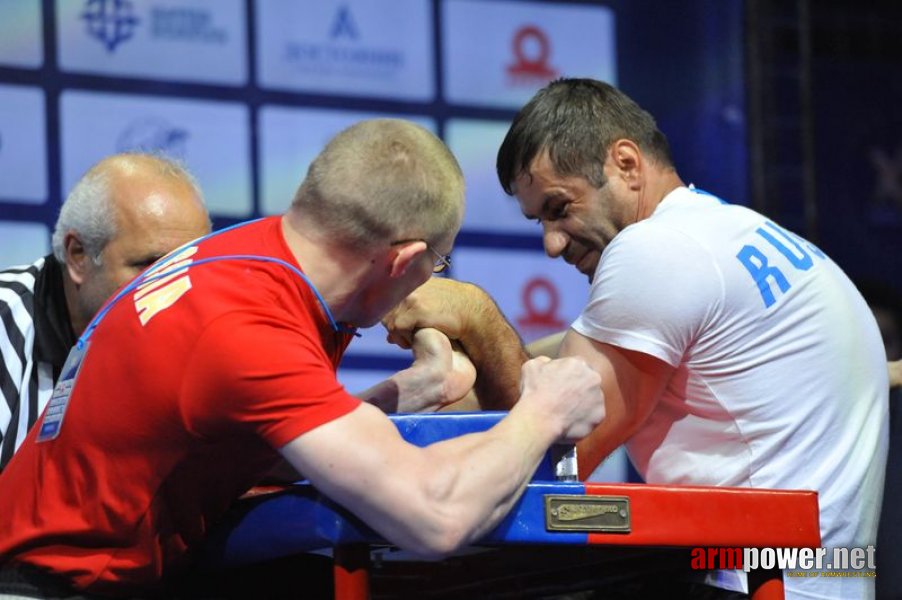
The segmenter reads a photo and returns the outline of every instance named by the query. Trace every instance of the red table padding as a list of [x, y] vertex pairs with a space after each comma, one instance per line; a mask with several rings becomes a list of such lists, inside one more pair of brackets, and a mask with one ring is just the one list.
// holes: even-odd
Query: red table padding
[[605, 484], [585, 482], [586, 495], [629, 496], [632, 529], [629, 534], [615, 533], [590, 533], [588, 543], [606, 545], [760, 547], [819, 547], [820, 539], [817, 494], [811, 491], [765, 490], [760, 489], [640, 484]]

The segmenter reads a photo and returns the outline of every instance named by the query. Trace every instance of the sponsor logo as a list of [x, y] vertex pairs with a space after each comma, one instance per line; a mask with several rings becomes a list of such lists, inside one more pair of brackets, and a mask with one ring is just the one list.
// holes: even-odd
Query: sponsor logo
[[876, 571], [875, 546], [866, 547], [806, 548], [741, 548], [735, 547], [725, 548], [697, 547], [692, 549], [690, 554], [691, 568], [697, 570], [722, 569], [740, 569], [747, 572], [757, 569], [781, 569], [788, 577], [875, 577]]
[[102, 42], [109, 53], [114, 52], [117, 46], [131, 38], [140, 20], [135, 16], [132, 2], [128, 0], [86, 0], [85, 9], [79, 17], [85, 22], [88, 34]]
[[[216, 26], [211, 11], [186, 7], [154, 6], [149, 9], [146, 25], [151, 39], [162, 41], [174, 41], [213, 44], [225, 44], [229, 38], [225, 30]], [[85, 21], [88, 34], [102, 42], [109, 53], [113, 53], [119, 45], [131, 39], [142, 22], [135, 14], [133, 2], [129, 0], [87, 0], [81, 18]]]
[[135, 151], [161, 154], [184, 161], [187, 154], [187, 142], [190, 135], [187, 129], [175, 126], [160, 117], [151, 116], [134, 120], [126, 127], [118, 137], [116, 146], [119, 152]]
[[547, 34], [541, 29], [534, 25], [526, 25], [516, 31], [512, 40], [512, 49], [515, 61], [507, 67], [509, 84], [515, 86], [534, 86], [546, 83], [558, 75], [558, 71], [548, 64], [551, 53], [551, 45]]
[[340, 7], [334, 19], [330, 32], [330, 38], [334, 40], [344, 37], [355, 41], [359, 38], [359, 34], [351, 12], [346, 6]]
[[537, 336], [561, 330], [564, 326], [564, 322], [559, 318], [558, 313], [560, 302], [560, 292], [551, 281], [543, 277], [534, 277], [528, 281], [521, 292], [522, 305], [525, 313], [516, 319], [518, 325], [521, 329]]
[[150, 9], [150, 34], [153, 39], [172, 41], [179, 41], [212, 44], [226, 44], [228, 37], [226, 31], [215, 26], [212, 12], [198, 9], [182, 7], [156, 7]]
[[307, 41], [293, 41], [286, 43], [283, 56], [285, 61], [298, 71], [315, 76], [347, 76], [373, 78], [384, 78], [396, 76], [405, 64], [404, 52], [396, 48], [371, 46], [365, 43], [363, 33], [350, 9], [344, 5], [339, 7], [331, 22], [328, 33], [328, 41], [323, 42]]

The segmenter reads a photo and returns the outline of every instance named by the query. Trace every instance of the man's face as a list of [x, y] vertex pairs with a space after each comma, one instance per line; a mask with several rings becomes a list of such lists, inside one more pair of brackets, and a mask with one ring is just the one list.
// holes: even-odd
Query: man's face
[[175, 179], [132, 175], [126, 181], [116, 177], [112, 183], [116, 228], [114, 236], [102, 250], [100, 266], [88, 261], [78, 293], [78, 304], [84, 318], [90, 319], [113, 293], [158, 259], [177, 247], [209, 232], [210, 228], [206, 211], [190, 185]]
[[615, 170], [606, 162], [604, 171], [607, 181], [599, 190], [582, 176], [562, 176], [557, 174], [546, 152], [542, 152], [514, 181], [512, 187], [525, 217], [541, 222], [543, 229], [543, 241], [546, 253], [551, 258], [561, 257], [592, 280], [604, 249], [621, 230], [636, 220], [636, 196], [630, 194]]
[[[377, 324], [406, 297], [432, 277], [436, 256], [432, 251], [426, 248], [410, 264], [403, 274], [395, 278], [385, 276], [368, 287], [367, 291], [362, 294], [356, 314], [349, 322], [358, 327], [366, 328]], [[443, 255], [451, 254], [456, 232], [433, 245], [434, 250]]]

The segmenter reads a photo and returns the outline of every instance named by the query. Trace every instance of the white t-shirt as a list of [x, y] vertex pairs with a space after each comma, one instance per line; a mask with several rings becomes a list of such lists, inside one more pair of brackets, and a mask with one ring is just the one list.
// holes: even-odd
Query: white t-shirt
[[[655, 356], [677, 369], [652, 414], [626, 445], [634, 465], [647, 482], [812, 490], [818, 490], [822, 546], [866, 546], [875, 542], [887, 449], [888, 385], [884, 350], [877, 325], [866, 303], [845, 274], [816, 247], [748, 208], [726, 204], [710, 194], [683, 187], [666, 196], [651, 217], [624, 229], [604, 251], [591, 288], [589, 303], [572, 328], [594, 340]], [[866, 598], [873, 596], [873, 578], [807, 577], [786, 579], [787, 597]]]

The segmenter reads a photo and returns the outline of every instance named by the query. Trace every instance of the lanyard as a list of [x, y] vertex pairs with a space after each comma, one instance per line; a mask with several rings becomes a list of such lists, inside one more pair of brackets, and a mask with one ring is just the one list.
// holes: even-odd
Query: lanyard
[[183, 250], [200, 243], [211, 237], [255, 221], [245, 223], [240, 223], [207, 235], [185, 244], [175, 250], [146, 270], [116, 294], [92, 319], [71, 350], [63, 367], [60, 378], [55, 387], [43, 415], [36, 442], [44, 442], [52, 440], [59, 436], [64, 417], [84, 358], [88, 350], [91, 335], [112, 307], [120, 300], [141, 285], [178, 274], [198, 265], [227, 260], [243, 260], [275, 263], [285, 267], [302, 279], [312, 291], [322, 307], [333, 330], [339, 333], [350, 333], [359, 336], [354, 329], [336, 323], [326, 302], [307, 276], [296, 267], [285, 261], [274, 257], [255, 255], [224, 255], [202, 259], [169, 270], [165, 266], [176, 261]]

